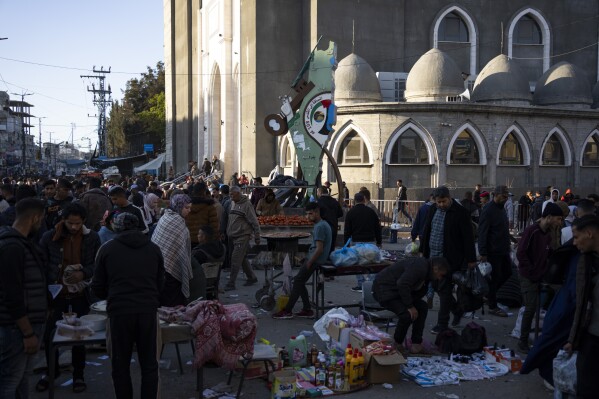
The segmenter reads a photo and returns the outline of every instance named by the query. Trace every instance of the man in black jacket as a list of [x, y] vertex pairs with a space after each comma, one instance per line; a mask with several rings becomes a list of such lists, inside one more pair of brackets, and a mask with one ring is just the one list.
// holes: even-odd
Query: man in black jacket
[[112, 375], [114, 388], [117, 398], [133, 398], [133, 392], [130, 374], [130, 363], [134, 343], [136, 346], [142, 374], [140, 396], [144, 398], [156, 398], [158, 389], [158, 364], [156, 358], [156, 311], [159, 306], [160, 293], [164, 282], [164, 261], [160, 248], [145, 235], [138, 230], [138, 218], [134, 215], [126, 212], [116, 216], [113, 225], [118, 236], [102, 245], [96, 258], [96, 268], [91, 287], [96, 295], [101, 299], [107, 299], [107, 312], [109, 317], [112, 347]]
[[42, 333], [47, 311], [47, 290], [44, 264], [42, 255], [37, 251], [35, 244], [27, 237], [35, 235], [44, 221], [44, 202], [34, 198], [26, 198], [16, 203], [16, 219], [12, 226], [0, 227], [0, 398], [28, 398], [27, 376], [32, 366], [32, 359], [39, 348], [39, 337]]
[[443, 257], [448, 261], [450, 268], [445, 278], [433, 285], [440, 298], [440, 306], [437, 325], [431, 331], [434, 335], [448, 327], [450, 312], [454, 311], [454, 320], [452, 325], [457, 325], [461, 317], [456, 308], [456, 301], [453, 295], [453, 289], [452, 274], [457, 271], [465, 269], [466, 265], [471, 268], [476, 267], [476, 256], [472, 226], [469, 212], [451, 197], [447, 187], [443, 186], [434, 189], [433, 194], [435, 201], [428, 213], [419, 250], [425, 258]]
[[323, 186], [317, 189], [318, 198], [317, 202], [320, 209], [321, 218], [327, 222], [331, 228], [332, 234], [332, 239], [329, 253], [335, 249], [337, 239], [338, 223], [338, 219], [343, 216], [343, 211], [341, 205], [337, 200], [330, 196], [328, 189]]
[[430, 281], [442, 279], [448, 273], [448, 262], [443, 258], [433, 258], [429, 260], [422, 258], [407, 258], [387, 267], [377, 274], [373, 283], [373, 295], [381, 306], [395, 313], [398, 317], [398, 322], [395, 331], [394, 338], [397, 345], [402, 345], [410, 325], [412, 325], [412, 334], [411, 339], [412, 343], [411, 352], [418, 353], [422, 351], [422, 337], [429, 305], [421, 299], [426, 293]]
[[499, 289], [511, 275], [510, 241], [509, 226], [509, 222], [504, 206], [508, 198], [509, 192], [507, 186], [502, 185], [495, 188], [493, 199], [482, 211], [478, 228], [478, 246], [481, 262], [488, 262], [492, 265], [491, 280], [489, 286], [489, 292], [487, 296], [487, 303], [491, 314], [502, 317], [508, 317], [507, 313], [497, 306], [496, 294]]

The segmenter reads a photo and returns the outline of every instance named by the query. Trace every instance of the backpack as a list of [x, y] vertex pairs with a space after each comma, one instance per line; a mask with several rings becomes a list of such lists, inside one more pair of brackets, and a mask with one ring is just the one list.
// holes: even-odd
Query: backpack
[[460, 353], [466, 355], [470, 355], [473, 353], [482, 351], [485, 346], [487, 346], [487, 340], [486, 329], [475, 322], [471, 322], [466, 325], [462, 331], [460, 342]]
[[460, 353], [460, 349], [461, 339], [460, 335], [454, 329], [448, 328], [440, 332], [439, 332], [435, 340], [435, 346], [443, 353]]

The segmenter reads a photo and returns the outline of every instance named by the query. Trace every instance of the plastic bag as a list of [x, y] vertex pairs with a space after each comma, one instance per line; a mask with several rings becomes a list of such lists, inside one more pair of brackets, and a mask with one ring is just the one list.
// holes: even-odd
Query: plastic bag
[[419, 243], [415, 242], [409, 242], [411, 243], [407, 244], [404, 250], [404, 253], [407, 254], [411, 254], [413, 255], [418, 253], [419, 249]]
[[326, 333], [326, 329], [331, 319], [340, 319], [348, 322], [353, 318], [343, 307], [341, 307], [331, 309], [318, 320], [314, 323], [313, 327], [315, 331], [324, 342], [328, 342], [330, 339], [329, 335]]
[[477, 266], [481, 274], [485, 277], [490, 275], [492, 271], [492, 265], [488, 262], [481, 262]]
[[353, 248], [349, 248], [351, 241], [351, 237], [342, 248], [338, 250], [333, 251], [329, 256], [332, 262], [336, 267], [345, 266], [350, 266], [358, 264], [359, 260], [359, 256], [357, 252]]
[[487, 295], [489, 292], [489, 286], [487, 280], [483, 276], [480, 271], [478, 267], [467, 270], [468, 278], [467, 287], [471, 289], [472, 293], [475, 295]]
[[561, 391], [559, 392], [575, 395], [576, 393], [576, 383], [577, 379], [576, 368], [577, 353], [574, 351], [570, 357], [564, 350], [560, 350], [553, 361], [553, 378], [555, 391]]
[[362, 243], [358, 243], [351, 247], [354, 250], [358, 253], [359, 259], [359, 264], [365, 264], [380, 263], [382, 259], [381, 253], [379, 248], [375, 244]]

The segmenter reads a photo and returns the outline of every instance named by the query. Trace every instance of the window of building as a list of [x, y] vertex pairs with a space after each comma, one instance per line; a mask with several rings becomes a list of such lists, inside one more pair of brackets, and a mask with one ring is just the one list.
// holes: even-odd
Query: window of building
[[454, 42], [469, 42], [469, 34], [468, 29], [462, 18], [455, 12], [451, 12], [444, 17], [439, 26], [438, 39], [439, 41]]
[[516, 44], [535, 45], [542, 45], [542, 37], [541, 30], [537, 22], [529, 15], [524, 15], [518, 22], [515, 27], [514, 32], [514, 43]]
[[599, 134], [593, 134], [589, 138], [585, 144], [582, 163], [583, 166], [599, 166]]
[[556, 135], [554, 134], [546, 142], [542, 152], [542, 165], [565, 165], [565, 160], [564, 151], [561, 143]]
[[463, 130], [456, 139], [451, 150], [450, 163], [453, 164], [480, 164], [479, 150], [477, 146], [476, 142], [472, 136], [468, 131]]
[[363, 139], [354, 131], [352, 131], [346, 135], [341, 144], [338, 159], [338, 164], [342, 165], [347, 164], [366, 164], [370, 163], [369, 155], [367, 147]]
[[410, 128], [403, 132], [393, 145], [390, 162], [392, 164], [429, 164], [427, 149], [425, 144], [422, 139], [414, 130]]
[[504, 141], [500, 150], [499, 159], [499, 165], [524, 165], [524, 159], [522, 149], [520, 144], [514, 133], [510, 133]]

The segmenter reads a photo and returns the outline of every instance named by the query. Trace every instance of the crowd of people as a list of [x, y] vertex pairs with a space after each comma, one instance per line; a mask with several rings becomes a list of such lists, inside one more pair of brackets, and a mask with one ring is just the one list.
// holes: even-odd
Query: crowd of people
[[[193, 297], [194, 262], [222, 261], [231, 273], [222, 290], [235, 291], [240, 270], [245, 274], [245, 287], [258, 283], [247, 256], [251, 243], [260, 244], [261, 232], [257, 217], [283, 214], [274, 192], [255, 177], [249, 196], [242, 194], [242, 178], [230, 186], [218, 181], [191, 176], [181, 185], [160, 186], [157, 181], [140, 177], [116, 182], [92, 177], [80, 182], [63, 178], [43, 180], [2, 180], [0, 204], [0, 388], [1, 397], [13, 397], [16, 391], [27, 397], [27, 371], [31, 366], [31, 358], [44, 341], [48, 360], [53, 325], [68, 312], [86, 315], [93, 300], [107, 299], [112, 347], [113, 383], [118, 397], [130, 397], [129, 361], [133, 345], [137, 345], [142, 373], [142, 397], [154, 397], [158, 387], [156, 352], [156, 308], [186, 305]], [[599, 196], [576, 197], [569, 189], [563, 196], [551, 187], [541, 201], [529, 192], [520, 199], [516, 219], [527, 222], [518, 229], [509, 211], [512, 194], [506, 186], [498, 186], [488, 193], [478, 187], [458, 202], [446, 186], [436, 187], [414, 217], [406, 211], [407, 189], [399, 179], [396, 212], [410, 220], [412, 241], [419, 240], [418, 256], [402, 260], [374, 276], [358, 276], [354, 291], [361, 291], [365, 280], [372, 279], [373, 294], [380, 304], [399, 316], [394, 338], [400, 350], [411, 326], [411, 353], [421, 353], [425, 321], [435, 293], [441, 298], [433, 335], [459, 324], [465, 312], [454, 295], [454, 275], [486, 262], [492, 266], [486, 303], [491, 316], [508, 317], [498, 304], [496, 293], [517, 269], [524, 306], [518, 349], [523, 353], [531, 351], [529, 338], [542, 284], [559, 282], [570, 296], [557, 295], [560, 305], [552, 305], [547, 315], [552, 334], [543, 333], [540, 339], [551, 340], [535, 342], [523, 372], [538, 368], [550, 384], [553, 378], [547, 372], [547, 354], [560, 349], [585, 351], [578, 357], [581, 392], [595, 392], [596, 384], [589, 376], [596, 374], [599, 351], [599, 213]], [[332, 197], [326, 183], [305, 207], [306, 215], [314, 224], [309, 251], [293, 281], [290, 298], [284, 309], [273, 314], [273, 318], [315, 317], [305, 285], [318, 266], [326, 262], [337, 244], [338, 221], [344, 216], [343, 242], [370, 244], [382, 248], [382, 218], [366, 186], [354, 194], [352, 207], [347, 207], [348, 192], [341, 203]], [[85, 347], [73, 347], [73, 392], [85, 392]], [[36, 391], [47, 391], [50, 379], [44, 375], [35, 385]], [[302, 310], [293, 314], [294, 306], [302, 298]], [[513, 243], [517, 242], [515, 261], [511, 256]], [[215, 164], [205, 160], [204, 171]], [[567, 323], [562, 315], [571, 316]]]

